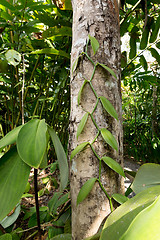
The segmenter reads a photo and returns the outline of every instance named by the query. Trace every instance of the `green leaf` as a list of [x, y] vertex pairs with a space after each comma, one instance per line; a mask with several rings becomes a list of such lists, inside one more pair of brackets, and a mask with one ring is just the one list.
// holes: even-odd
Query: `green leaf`
[[40, 54], [53, 55], [57, 55], [65, 57], [70, 59], [70, 55], [67, 53], [61, 50], [59, 50], [52, 48], [44, 48], [44, 49], [32, 51], [30, 54]]
[[147, 189], [142, 192], [141, 192], [134, 197], [130, 199], [120, 206], [110, 214], [105, 223], [102, 232], [100, 239], [101, 240], [120, 240], [121, 237], [126, 231], [133, 220], [137, 215], [140, 212], [147, 207], [152, 204], [156, 197], [159, 196], [160, 190], [160, 186], [156, 186], [149, 189]]
[[55, 192], [52, 198], [49, 200], [48, 205], [49, 209], [49, 213], [53, 212], [54, 208], [55, 210], [56, 203], [57, 203], [59, 198], [61, 195], [61, 193], [59, 192]]
[[4, 148], [5, 146], [10, 145], [16, 142], [17, 138], [19, 132], [22, 127], [22, 125], [14, 129], [5, 135], [0, 141], [0, 148]]
[[5, 234], [1, 236], [0, 235], [0, 240], [12, 240], [12, 236], [8, 233]]
[[109, 157], [102, 157], [101, 160], [103, 160], [105, 164], [106, 164], [112, 169], [119, 174], [125, 178], [125, 174], [122, 167], [121, 167], [119, 163], [116, 162], [116, 161]]
[[19, 201], [22, 195], [25, 190], [26, 186], [29, 176], [30, 171], [30, 167], [22, 161], [17, 152], [16, 147], [14, 147], [5, 154], [0, 160], [0, 212], [0, 221], [2, 221], [6, 216], [16, 205]]
[[101, 96], [99, 97], [104, 108], [109, 114], [117, 120], [118, 120], [118, 115], [115, 109], [108, 99], [107, 99], [103, 96]]
[[142, 191], [147, 188], [149, 188], [156, 185], [160, 185], [160, 165], [158, 164], [150, 163], [146, 163], [148, 164], [143, 164], [139, 169], [131, 186], [131, 187], [136, 194]]
[[15, 10], [14, 6], [10, 4], [11, 3], [5, 0], [1, 0], [0, 2], [0, 6], [1, 5], [11, 10], [11, 11], [15, 11]]
[[81, 95], [84, 87], [85, 85], [85, 84], [89, 81], [85, 79], [85, 80], [82, 85], [79, 91], [78, 96], [78, 106], [80, 103]]
[[51, 240], [59, 240], [61, 239], [64, 240], [62, 239], [67, 240], [72, 240], [72, 235], [68, 233], [63, 233], [65, 234], [60, 234], [50, 239]]
[[48, 130], [52, 140], [54, 146], [58, 161], [60, 173], [60, 183], [61, 181], [60, 187], [62, 191], [65, 189], [68, 183], [68, 173], [69, 175], [68, 164], [66, 154], [62, 145], [54, 129], [53, 129], [49, 127], [48, 126]]
[[42, 37], [45, 38], [49, 38], [55, 36], [72, 36], [72, 29], [71, 27], [63, 26], [59, 27], [55, 26], [56, 27], [52, 27], [43, 32]]
[[[129, 58], [132, 59], [136, 56], [137, 48], [136, 42], [136, 38], [132, 36], [130, 39], [130, 47]], [[132, 34], [134, 35], [133, 32]]]
[[158, 18], [157, 19], [157, 20], [155, 24], [155, 27], [151, 34], [149, 42], [152, 43], [156, 40], [159, 30], [160, 26], [160, 14]]
[[99, 43], [96, 38], [89, 35], [88, 35], [91, 42], [92, 49], [94, 54], [95, 55], [99, 48]]
[[129, 200], [127, 197], [121, 194], [118, 194], [116, 193], [112, 195], [112, 198], [120, 204], [122, 204]]
[[24, 125], [19, 132], [17, 139], [17, 149], [20, 156], [22, 160], [30, 166], [35, 168], [39, 168], [44, 157], [44, 156], [46, 149], [46, 143], [47, 145], [46, 138], [47, 126], [45, 122], [45, 120], [33, 119]]
[[[58, 207], [59, 207], [65, 204], [69, 199], [69, 194], [67, 194], [69, 193], [65, 194], [60, 197], [59, 196], [57, 200], [58, 201], [52, 201], [52, 205], [50, 204], [47, 205], [50, 206], [50, 211], [51, 209], [50, 213], [51, 213], [53, 217], [57, 212], [58, 211]], [[55, 197], [54, 200], [56, 199]], [[56, 195], [58, 196], [58, 194]]]
[[160, 63], [160, 56], [156, 49], [152, 48], [149, 48], [149, 50], [154, 58], [155, 58], [158, 63], [159, 65]]
[[17, 204], [16, 208], [14, 212], [14, 213], [9, 216], [6, 216], [0, 223], [3, 227], [4, 228], [6, 228], [12, 225], [17, 219], [20, 213], [20, 208], [21, 210], [20, 204], [21, 203]]
[[144, 56], [142, 55], [141, 54], [139, 61], [142, 66], [143, 67], [146, 72], [148, 68], [148, 66], [147, 62]]
[[77, 131], [77, 140], [79, 136], [83, 130], [88, 118], [89, 113], [85, 113], [85, 114], [82, 118], [78, 126]]
[[21, 54], [18, 52], [14, 50], [8, 50], [5, 54], [5, 56], [8, 62], [15, 67], [20, 63], [21, 59]]
[[140, 43], [140, 49], [142, 50], [146, 48], [148, 43], [149, 29], [146, 25], [146, 27], [144, 31], [143, 30], [142, 37]]
[[104, 128], [101, 129], [101, 134], [103, 138], [106, 142], [108, 144], [117, 151], [118, 151], [118, 146], [117, 142], [115, 138], [111, 133], [111, 132]]
[[70, 160], [72, 160], [76, 154], [83, 150], [89, 143], [90, 142], [86, 142], [79, 144], [72, 152], [70, 158]]
[[86, 200], [86, 198], [91, 191], [97, 179], [98, 178], [92, 178], [88, 180], [84, 183], [84, 184], [80, 190], [78, 195], [77, 198], [77, 205], [83, 201], [85, 198]]
[[112, 69], [108, 67], [103, 64], [99, 63], [96, 63], [99, 65], [109, 72], [109, 73], [117, 79], [117, 77], [115, 73]]
[[159, 239], [160, 233], [160, 229], [159, 225], [160, 219], [160, 195], [153, 203], [138, 214], [132, 222], [127, 230], [124, 234], [120, 239], [121, 240], [144, 240], [142, 239], [149, 240], [155, 240]]

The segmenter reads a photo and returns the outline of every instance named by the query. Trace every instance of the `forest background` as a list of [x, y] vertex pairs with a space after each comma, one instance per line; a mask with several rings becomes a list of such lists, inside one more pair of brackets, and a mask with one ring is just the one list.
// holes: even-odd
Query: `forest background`
[[[9, 0], [11, 1], [1, 0], [0, 7], [0, 118], [1, 139], [14, 128], [33, 119], [45, 119], [45, 122], [55, 130], [58, 134], [65, 151], [67, 153], [68, 139], [68, 130], [70, 110], [70, 59], [72, 32], [72, 10], [70, 1], [57, 1]], [[159, 32], [160, 23], [159, 2], [157, 1], [134, 0], [134, 1], [127, 0], [121, 3], [120, 12], [120, 32], [123, 46], [124, 36], [129, 38], [127, 51], [122, 51], [121, 59], [122, 75], [122, 87], [124, 141], [125, 157], [141, 163], [159, 163], [160, 143], [160, 137], [159, 133], [160, 127], [160, 99], [159, 95], [160, 89], [159, 66], [160, 60], [159, 51], [160, 47]], [[44, 197], [48, 194], [49, 203], [44, 203], [40, 209], [40, 220], [49, 239], [63, 233], [70, 234], [70, 210], [69, 187], [64, 190], [63, 194], [58, 192], [59, 184], [58, 164], [52, 142], [48, 145], [47, 160], [48, 158], [47, 175], [39, 175], [41, 188], [38, 193], [40, 197]], [[21, 215], [27, 228], [33, 228], [24, 236], [30, 238], [37, 232], [33, 230], [37, 223], [35, 209], [32, 205], [32, 200], [29, 206], [22, 205], [22, 211]], [[19, 239], [24, 237], [23, 226], [13, 227], [12, 223], [5, 231], [12, 232], [12, 239]], [[25, 191], [25, 198], [33, 198], [32, 181], [29, 182], [28, 187]], [[1, 157], [11, 148], [7, 146], [1, 148]], [[54, 198], [51, 199], [50, 188], [55, 190]], [[50, 221], [55, 223], [51, 226], [44, 224]], [[60, 198], [57, 205], [54, 203]]]

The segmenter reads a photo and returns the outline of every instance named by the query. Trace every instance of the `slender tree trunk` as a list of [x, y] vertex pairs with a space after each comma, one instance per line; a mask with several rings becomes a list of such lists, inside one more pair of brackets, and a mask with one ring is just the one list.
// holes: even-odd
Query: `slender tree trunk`
[[[115, 137], [118, 143], [119, 148], [118, 152], [107, 146], [100, 135], [94, 144], [94, 148], [100, 157], [105, 155], [113, 158], [123, 166], [123, 145], [122, 122], [121, 94], [120, 81], [120, 41], [118, 9], [116, 0], [72, 0], [73, 12], [73, 37], [71, 59], [71, 67], [79, 54], [84, 51], [88, 40], [88, 34], [95, 37], [99, 42], [100, 46], [98, 51], [94, 57], [90, 45], [88, 49], [88, 53], [94, 61], [102, 63], [111, 68], [117, 74], [117, 80], [102, 67], [97, 67], [92, 83], [96, 91], [98, 96], [104, 96], [112, 103], [118, 113], [119, 121], [113, 119], [102, 107], [100, 101], [94, 113], [94, 118], [99, 128], [107, 128]], [[91, 192], [85, 200], [77, 206], [76, 201], [80, 189], [88, 179], [99, 176], [99, 162], [91, 150], [90, 146], [75, 156], [70, 164], [70, 178], [71, 190], [72, 212], [72, 240], [81, 240], [96, 233], [105, 217], [111, 212], [109, 202], [104, 193], [96, 182]], [[85, 86], [82, 93], [80, 105], [78, 106], [77, 101], [78, 93], [85, 79], [90, 79], [93, 71], [93, 64], [85, 57], [79, 59], [79, 62], [76, 71], [71, 74], [71, 104], [70, 127], [69, 154], [74, 150], [76, 146], [83, 142], [92, 142], [97, 133], [97, 130], [90, 117], [89, 117], [82, 133], [77, 140], [76, 135], [78, 125], [87, 110], [91, 113], [96, 103], [96, 98], [88, 83]], [[105, 165], [103, 165], [101, 179], [103, 185], [110, 196], [114, 193], [123, 192], [123, 181], [121, 177]]]

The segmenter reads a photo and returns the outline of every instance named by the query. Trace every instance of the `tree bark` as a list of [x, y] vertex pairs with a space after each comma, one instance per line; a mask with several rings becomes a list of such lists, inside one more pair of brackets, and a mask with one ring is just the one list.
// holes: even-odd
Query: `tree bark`
[[[116, 0], [72, 0], [73, 12], [73, 37], [71, 59], [71, 70], [75, 60], [85, 49], [88, 39], [89, 34], [97, 39], [100, 45], [98, 52], [94, 56], [90, 45], [88, 48], [88, 53], [95, 62], [102, 63], [111, 68], [117, 74], [117, 80], [108, 72], [100, 66], [97, 67], [92, 83], [96, 91], [98, 96], [104, 96], [110, 101], [115, 108], [119, 117], [119, 121], [112, 118], [103, 108], [100, 101], [94, 113], [94, 118], [99, 128], [107, 128], [115, 137], [119, 147], [119, 151], [114, 150], [104, 142], [100, 135], [93, 145], [100, 158], [105, 155], [111, 157], [123, 166], [123, 144], [122, 121], [121, 93], [120, 80], [120, 40], [119, 25], [118, 8]], [[99, 176], [99, 162], [91, 150], [90, 146], [89, 146], [74, 157], [70, 164], [70, 179], [71, 193], [72, 215], [72, 240], [81, 240], [87, 237], [91, 236], [97, 232], [103, 220], [110, 212], [110, 207], [109, 202], [97, 181], [91, 192], [85, 200], [77, 206], [77, 196], [81, 187], [90, 178]], [[71, 105], [70, 124], [69, 155], [81, 142], [92, 142], [98, 132], [90, 117], [88, 119], [83, 131], [77, 141], [76, 134], [78, 125], [87, 110], [91, 113], [96, 103], [96, 98], [88, 83], [84, 87], [81, 98], [80, 104], [78, 107], [77, 99], [78, 93], [85, 79], [90, 79], [93, 71], [93, 65], [86, 57], [82, 57], [79, 61], [76, 71], [71, 72]], [[110, 196], [114, 193], [122, 193], [124, 189], [123, 184], [123, 180], [120, 176], [105, 165], [102, 165], [102, 171], [101, 180], [105, 189]]]

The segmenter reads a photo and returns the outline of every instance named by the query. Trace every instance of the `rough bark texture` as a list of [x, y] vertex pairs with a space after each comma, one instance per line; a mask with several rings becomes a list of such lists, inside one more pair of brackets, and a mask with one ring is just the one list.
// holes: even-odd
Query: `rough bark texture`
[[[113, 119], [102, 107], [100, 102], [94, 114], [95, 121], [100, 128], [106, 128], [111, 131], [117, 140], [119, 147], [118, 153], [105, 143], [100, 135], [94, 145], [94, 147], [100, 157], [104, 156], [110, 156], [118, 162], [123, 165], [123, 147], [121, 97], [120, 88], [120, 40], [117, 3], [115, 0], [72, 0], [73, 12], [73, 37], [71, 59], [71, 67], [79, 54], [84, 51], [88, 40], [88, 34], [95, 37], [99, 42], [100, 48], [94, 57], [90, 46], [88, 52], [94, 61], [102, 63], [114, 70], [117, 76], [117, 80], [105, 70], [99, 66], [96, 70], [92, 83], [99, 97], [104, 96], [109, 99], [119, 114], [119, 121]], [[86, 199], [77, 206], [76, 201], [80, 189], [86, 181], [92, 177], [98, 177], [99, 173], [99, 163], [89, 146], [87, 148], [75, 156], [70, 165], [71, 201], [72, 199], [72, 239], [77, 240], [81, 240], [96, 233], [105, 217], [110, 213], [110, 208], [109, 203], [105, 195], [97, 182], [93, 189]], [[86, 57], [82, 57], [75, 72], [71, 74], [71, 104], [70, 127], [69, 154], [79, 144], [87, 141], [91, 142], [97, 134], [97, 130], [90, 117], [87, 121], [87, 123], [82, 133], [77, 140], [76, 137], [77, 127], [86, 111], [91, 112], [95, 106], [96, 100], [95, 96], [88, 83], [85, 86], [81, 98], [80, 104], [78, 107], [77, 98], [79, 90], [85, 79], [89, 80], [92, 74], [93, 67]], [[102, 166], [102, 175], [101, 179], [104, 186], [109, 195], [123, 191], [123, 182], [120, 176], [106, 166]]]

